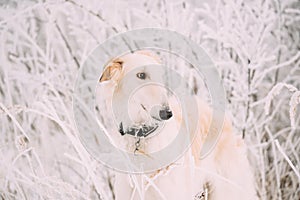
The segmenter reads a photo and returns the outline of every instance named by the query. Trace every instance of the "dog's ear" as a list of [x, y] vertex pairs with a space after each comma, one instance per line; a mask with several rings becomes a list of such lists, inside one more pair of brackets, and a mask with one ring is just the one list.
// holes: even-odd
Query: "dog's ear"
[[99, 81], [100, 82], [109, 81], [107, 80], [112, 80], [117, 81], [121, 74], [121, 73], [123, 66], [122, 67], [123, 62], [119, 60], [116, 60], [112, 62], [109, 66], [105, 68], [104, 72], [103, 72], [101, 77]]

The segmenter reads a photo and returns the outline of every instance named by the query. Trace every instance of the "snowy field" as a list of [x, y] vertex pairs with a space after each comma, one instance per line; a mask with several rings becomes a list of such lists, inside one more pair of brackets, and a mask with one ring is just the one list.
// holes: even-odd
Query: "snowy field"
[[72, 100], [74, 85], [79, 68], [93, 49], [107, 39], [119, 33], [138, 28], [151, 27], [167, 28], [183, 34], [203, 47], [214, 61], [222, 79], [227, 96], [227, 108], [237, 132], [243, 136], [248, 146], [249, 159], [255, 172], [258, 196], [263, 200], [275, 199], [300, 200], [300, 4], [299, 0], [216, 0], [212, 1], [180, 0], [132, 0], [128, 1], [112, 0], [99, 1], [69, 0], [32, 1], [0, 0], [0, 199], [30, 200], [35, 199], [114, 199], [112, 183], [114, 179], [114, 172], [103, 166], [91, 157], [81, 144], [73, 117]]

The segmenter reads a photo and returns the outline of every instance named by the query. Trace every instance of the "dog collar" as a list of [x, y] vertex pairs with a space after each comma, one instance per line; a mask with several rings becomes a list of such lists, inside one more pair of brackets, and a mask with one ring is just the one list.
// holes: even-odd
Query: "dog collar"
[[157, 130], [158, 126], [149, 126], [143, 125], [140, 127], [132, 127], [128, 130], [124, 131], [123, 125], [121, 121], [119, 128], [119, 131], [122, 136], [124, 136], [126, 134], [131, 135], [135, 137], [146, 137], [152, 133], [156, 130]]

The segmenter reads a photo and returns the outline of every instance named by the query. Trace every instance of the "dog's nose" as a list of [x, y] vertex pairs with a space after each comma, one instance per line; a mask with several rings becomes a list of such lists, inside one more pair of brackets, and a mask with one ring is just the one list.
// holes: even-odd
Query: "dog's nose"
[[170, 119], [173, 115], [171, 110], [167, 109], [164, 109], [159, 111], [159, 115], [162, 120], [166, 120]]

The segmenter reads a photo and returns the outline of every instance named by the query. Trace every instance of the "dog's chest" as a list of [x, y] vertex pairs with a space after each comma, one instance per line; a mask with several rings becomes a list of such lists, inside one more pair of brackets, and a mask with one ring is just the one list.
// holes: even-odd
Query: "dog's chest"
[[[116, 186], [119, 190], [121, 187], [123, 191], [120, 193], [133, 195], [135, 200], [143, 199], [147, 200], [160, 199], [195, 199], [199, 200], [206, 199], [202, 196], [204, 189], [205, 185], [209, 182], [208, 178], [203, 171], [195, 169], [197, 168], [194, 164], [190, 154], [188, 158], [187, 155], [175, 163], [168, 167], [151, 174], [143, 175], [130, 175], [118, 174], [116, 178]], [[127, 184], [124, 185], [118, 181], [126, 179]], [[207, 163], [204, 165], [209, 166], [209, 164]], [[141, 193], [137, 192], [141, 190]], [[129, 180], [130, 184], [128, 184]]]

